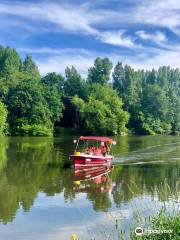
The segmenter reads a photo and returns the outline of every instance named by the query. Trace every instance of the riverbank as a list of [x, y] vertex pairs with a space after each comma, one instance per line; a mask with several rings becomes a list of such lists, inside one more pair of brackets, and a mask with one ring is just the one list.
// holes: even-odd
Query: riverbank
[[[144, 223], [142, 223], [142, 218], [139, 223], [135, 224], [133, 224], [128, 232], [121, 230], [117, 223], [116, 227], [118, 238], [118, 240], [179, 240], [180, 238], [180, 212], [176, 210], [173, 214], [170, 214], [168, 210], [166, 208], [162, 208], [154, 217], [148, 216], [147, 218], [143, 219]], [[107, 237], [103, 240], [113, 239], [108, 237], [111, 237], [106, 232]], [[81, 240], [77, 237], [71, 239], [75, 240]]]
[[[166, 208], [162, 208], [154, 217], [148, 216], [148, 218], [144, 219], [144, 223], [145, 227], [137, 227], [136, 229], [135, 225], [131, 230], [130, 236], [130, 240], [140, 240], [138, 239], [145, 240], [179, 240], [180, 238], [180, 211], [178, 210], [173, 211], [173, 213], [170, 213]], [[126, 237], [122, 238], [121, 235], [119, 239], [126, 239]]]
[[[81, 130], [74, 128], [72, 128], [56, 127], [54, 130], [54, 136], [57, 137], [61, 136], [62, 135], [87, 135], [79, 131]], [[130, 131], [124, 132], [123, 132], [119, 134], [118, 135], [119, 136], [179, 136], [180, 134], [176, 133], [178, 134], [154, 134], [156, 133], [152, 134], [136, 134], [135, 132], [128, 130]], [[113, 135], [116, 136], [118, 136], [116, 135], [118, 134]], [[96, 135], [98, 135], [97, 133]]]

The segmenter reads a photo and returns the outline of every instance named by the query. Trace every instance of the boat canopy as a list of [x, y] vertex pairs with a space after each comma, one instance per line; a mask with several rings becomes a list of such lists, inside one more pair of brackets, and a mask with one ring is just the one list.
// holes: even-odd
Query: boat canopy
[[102, 142], [107, 142], [111, 143], [114, 141], [112, 139], [107, 137], [93, 136], [82, 136], [78, 139], [83, 140], [96, 140]]

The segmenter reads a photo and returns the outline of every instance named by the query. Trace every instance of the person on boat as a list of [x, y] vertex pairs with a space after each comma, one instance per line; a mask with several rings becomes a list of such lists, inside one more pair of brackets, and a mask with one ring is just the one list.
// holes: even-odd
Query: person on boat
[[92, 145], [91, 146], [86, 148], [85, 151], [85, 153], [90, 154], [95, 154], [96, 150], [96, 147]]
[[101, 142], [101, 145], [100, 150], [102, 155], [105, 156], [107, 153], [107, 149], [108, 151], [107, 146], [104, 142]]
[[90, 154], [90, 147], [86, 147], [85, 149], [85, 153], [88, 154]]
[[103, 142], [102, 141], [100, 151], [103, 156], [107, 156], [105, 155], [108, 154], [110, 150], [107, 144]]
[[95, 146], [91, 145], [90, 149], [90, 153], [93, 154], [95, 154], [97, 149], [96, 148]]

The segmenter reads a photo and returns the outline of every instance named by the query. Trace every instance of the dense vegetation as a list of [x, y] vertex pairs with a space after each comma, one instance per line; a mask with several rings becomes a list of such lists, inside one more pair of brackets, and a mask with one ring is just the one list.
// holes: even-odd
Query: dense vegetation
[[59, 127], [68, 128], [73, 128], [84, 133], [108, 135], [132, 133], [141, 134], [180, 134], [180, 73], [179, 69], [173, 69], [164, 66], [152, 71], [136, 70], [127, 65], [123, 66], [119, 61], [114, 68], [111, 62], [108, 58], [97, 58], [93, 66], [89, 68], [87, 79], [83, 79], [74, 67], [67, 67], [65, 71], [65, 76], [54, 73], [49, 73], [45, 76], [41, 77], [37, 67], [30, 56], [27, 56], [23, 62], [16, 50], [8, 47], [0, 47], [0, 135], [4, 134], [17, 135], [31, 135], [35, 136], [52, 135]]
[[[130, 239], [135, 240], [141, 239], [142, 240], [179, 240], [180, 236], [180, 215], [178, 211], [177, 210], [172, 213], [174, 214], [170, 214], [169, 212], [166, 208], [162, 208], [158, 213], [158, 214], [153, 217], [154, 218], [150, 217], [149, 218], [148, 220], [149, 230], [155, 230], [158, 232], [153, 234], [154, 233], [144, 234], [140, 236], [142, 237], [137, 236], [133, 230], [131, 233], [131, 235]], [[171, 233], [166, 233], [167, 230], [171, 230], [173, 232]]]

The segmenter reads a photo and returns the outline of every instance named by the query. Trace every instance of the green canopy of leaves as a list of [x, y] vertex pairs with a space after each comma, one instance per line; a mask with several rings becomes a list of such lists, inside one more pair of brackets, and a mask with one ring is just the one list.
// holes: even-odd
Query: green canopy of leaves
[[110, 76], [112, 68], [113, 67], [112, 64], [108, 58], [99, 58], [99, 57], [95, 59], [94, 66], [89, 68], [88, 75], [88, 81], [91, 83], [107, 84], [110, 79]]
[[111, 88], [107, 86], [102, 86], [98, 84], [94, 84], [91, 88], [91, 92], [90, 93], [87, 101], [84, 101], [77, 96], [72, 97], [72, 102], [76, 108], [77, 114], [77, 127], [82, 129], [86, 132], [93, 134], [99, 133], [100, 134], [107, 134], [109, 135], [119, 133], [126, 132], [127, 130], [125, 126], [128, 122], [129, 114], [122, 109], [122, 102], [120, 98], [119, 99], [116, 92]]
[[88, 69], [87, 78], [83, 78], [74, 66], [66, 67], [64, 76], [55, 72], [49, 73], [41, 78], [38, 68], [30, 55], [26, 56], [23, 61], [14, 48], [0, 46], [0, 126], [0, 134], [23, 135], [52, 135], [56, 127], [72, 128], [90, 134], [118, 134], [127, 132], [127, 131], [138, 134], [180, 134], [180, 73], [179, 69], [173, 69], [169, 67], [163, 66], [156, 70], [136, 70], [128, 65], [123, 65], [120, 61], [114, 67], [108, 58], [96, 58], [93, 65]]

